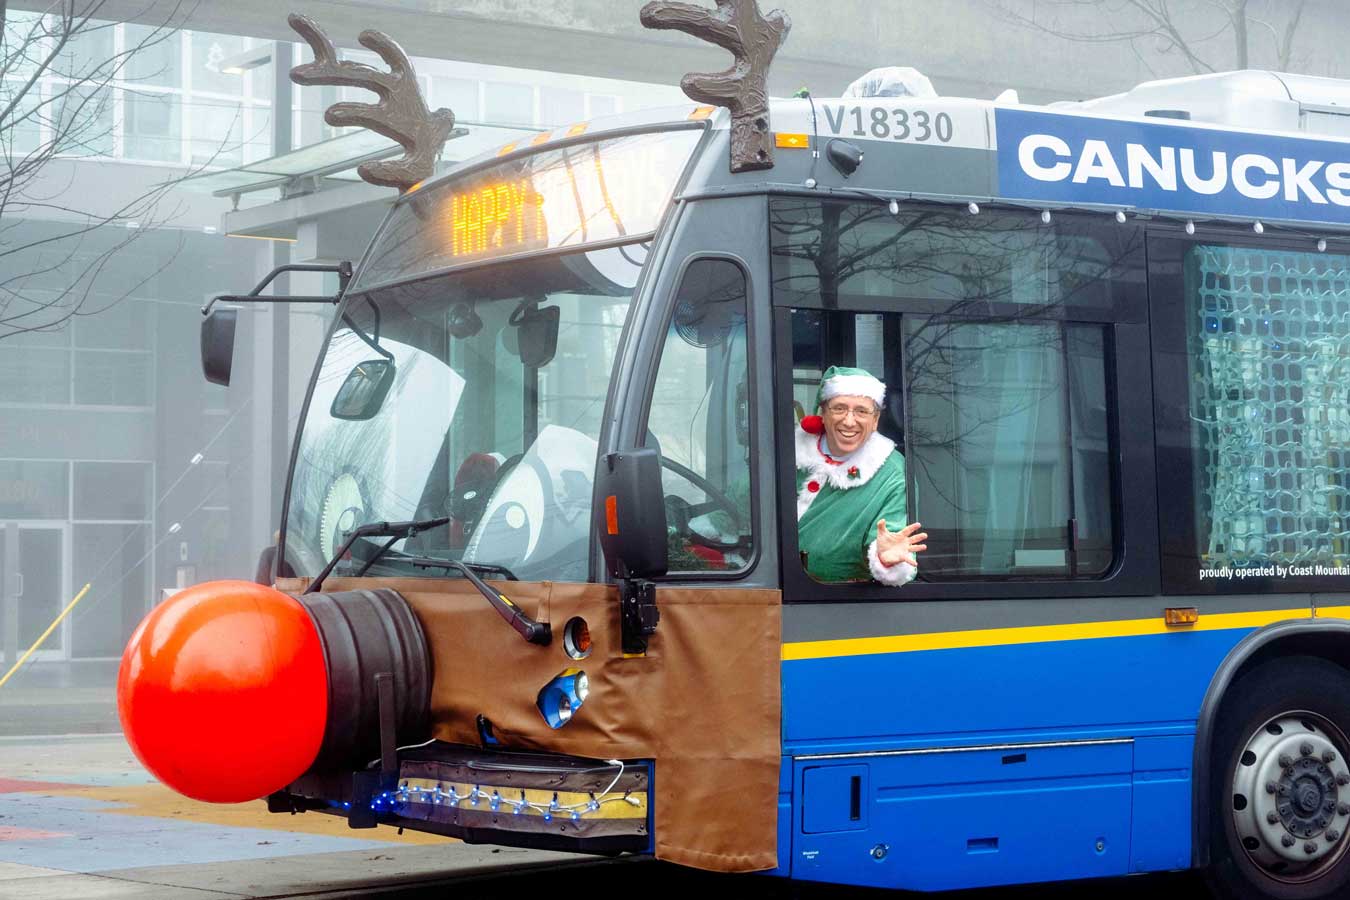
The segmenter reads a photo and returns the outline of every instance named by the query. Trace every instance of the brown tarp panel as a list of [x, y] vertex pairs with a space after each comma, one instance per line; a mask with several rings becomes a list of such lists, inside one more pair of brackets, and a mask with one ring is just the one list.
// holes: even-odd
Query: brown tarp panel
[[[466, 581], [412, 578], [328, 578], [327, 591], [382, 587], [399, 591], [416, 611], [428, 636], [433, 662], [432, 715], [434, 737], [448, 742], [479, 745], [475, 717], [486, 715], [505, 748], [558, 752], [593, 758], [654, 758], [656, 857], [697, 868], [728, 872], [765, 870], [776, 866], [777, 789], [780, 763], [780, 593], [769, 589], [657, 588], [661, 620], [645, 658], [623, 658], [617, 588], [603, 584], [492, 582], [535, 619], [552, 623], [554, 640], [547, 648], [526, 643]], [[537, 694], [553, 678], [572, 666], [587, 674], [591, 692], [582, 707], [564, 728], [551, 730], [536, 707]], [[563, 627], [575, 615], [587, 621], [594, 645], [590, 658], [574, 662], [563, 650]], [[304, 580], [282, 580], [280, 590], [302, 591]]]

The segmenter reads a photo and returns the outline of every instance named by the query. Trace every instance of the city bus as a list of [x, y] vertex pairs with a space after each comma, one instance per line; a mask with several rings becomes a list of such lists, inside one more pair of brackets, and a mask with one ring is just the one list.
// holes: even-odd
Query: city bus
[[[1202, 868], [1219, 897], [1344, 897], [1350, 863], [1350, 83], [1244, 71], [1147, 84], [1115, 97], [1049, 107], [932, 96], [795, 97], [770, 103], [773, 166], [731, 172], [728, 110], [694, 105], [587, 122], [492, 151], [405, 191], [344, 283], [296, 435], [272, 583], [211, 582], [160, 604], [131, 639], [119, 682], [123, 722], [137, 755], [168, 784], [209, 801], [265, 798], [274, 812], [330, 815], [504, 845], [650, 855], [704, 869], [924, 892]], [[887, 385], [879, 426], [905, 460], [908, 517], [929, 535], [912, 583], [820, 582], [807, 573], [799, 546], [794, 448], [826, 367], [862, 367]], [[213, 366], [229, 355], [218, 328], [202, 341]]]

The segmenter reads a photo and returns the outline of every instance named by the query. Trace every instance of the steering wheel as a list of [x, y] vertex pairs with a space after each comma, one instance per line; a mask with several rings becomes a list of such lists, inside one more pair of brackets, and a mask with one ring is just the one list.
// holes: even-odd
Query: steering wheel
[[662, 456], [661, 465], [692, 484], [711, 498], [704, 503], [692, 504], [677, 495], [666, 495], [664, 499], [668, 520], [673, 523], [678, 534], [691, 542], [721, 552], [748, 550], [751, 542], [742, 536], [733, 542], [722, 542], [702, 534], [691, 527], [691, 520], [719, 509], [727, 512], [738, 527], [744, 511], [735, 502], [703, 476], [681, 464]]

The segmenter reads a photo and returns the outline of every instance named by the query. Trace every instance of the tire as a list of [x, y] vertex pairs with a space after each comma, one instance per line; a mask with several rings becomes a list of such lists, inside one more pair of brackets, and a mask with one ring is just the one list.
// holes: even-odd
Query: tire
[[1350, 744], [1350, 671], [1320, 658], [1292, 656], [1266, 662], [1240, 677], [1228, 690], [1216, 724], [1210, 773], [1212, 801], [1210, 807], [1211, 864], [1206, 876], [1215, 895], [1232, 900], [1315, 900], [1350, 897]]

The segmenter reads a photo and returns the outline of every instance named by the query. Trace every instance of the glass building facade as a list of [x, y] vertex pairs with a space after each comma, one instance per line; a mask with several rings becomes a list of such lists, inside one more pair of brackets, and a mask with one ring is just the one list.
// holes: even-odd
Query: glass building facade
[[[49, 161], [62, 211], [11, 206], [0, 241], [0, 553], [0, 674], [31, 645], [86, 583], [91, 590], [42, 645], [18, 683], [43, 671], [42, 663], [92, 664], [108, 687], [126, 639], [151, 605], [182, 586], [217, 578], [251, 578], [260, 552], [277, 526], [284, 453], [326, 323], [327, 309], [308, 307], [285, 311], [282, 338], [274, 337], [279, 316], [267, 307], [241, 311], [232, 387], [211, 386], [201, 376], [198, 345], [199, 307], [214, 293], [245, 293], [278, 261], [274, 243], [226, 237], [217, 227], [231, 200], [169, 192], [144, 224], [124, 215], [93, 229], [88, 222], [149, 192], [154, 183], [257, 162], [273, 156], [274, 43], [256, 38], [117, 23], [94, 23], [39, 72], [37, 62], [55, 49], [37, 14], [11, 10], [4, 25], [7, 47], [25, 46], [21, 59], [0, 73], [0, 107], [38, 71], [23, 108], [33, 112], [7, 131], [3, 153], [18, 161], [66, 131], [59, 157]], [[677, 88], [441, 60], [415, 59], [422, 90], [432, 108], [450, 106], [461, 124], [540, 128], [682, 99]], [[296, 149], [343, 134], [323, 121], [323, 111], [337, 100], [371, 100], [360, 88], [309, 87], [293, 89], [289, 142]], [[278, 199], [274, 189], [242, 197], [244, 207]], [[280, 424], [270, 407], [278, 394], [290, 400]], [[373, 53], [343, 52], [343, 57], [382, 66]], [[312, 60], [308, 46], [294, 44], [295, 62]], [[297, 293], [334, 287], [294, 284]], [[452, 141], [444, 160], [456, 159]]]

